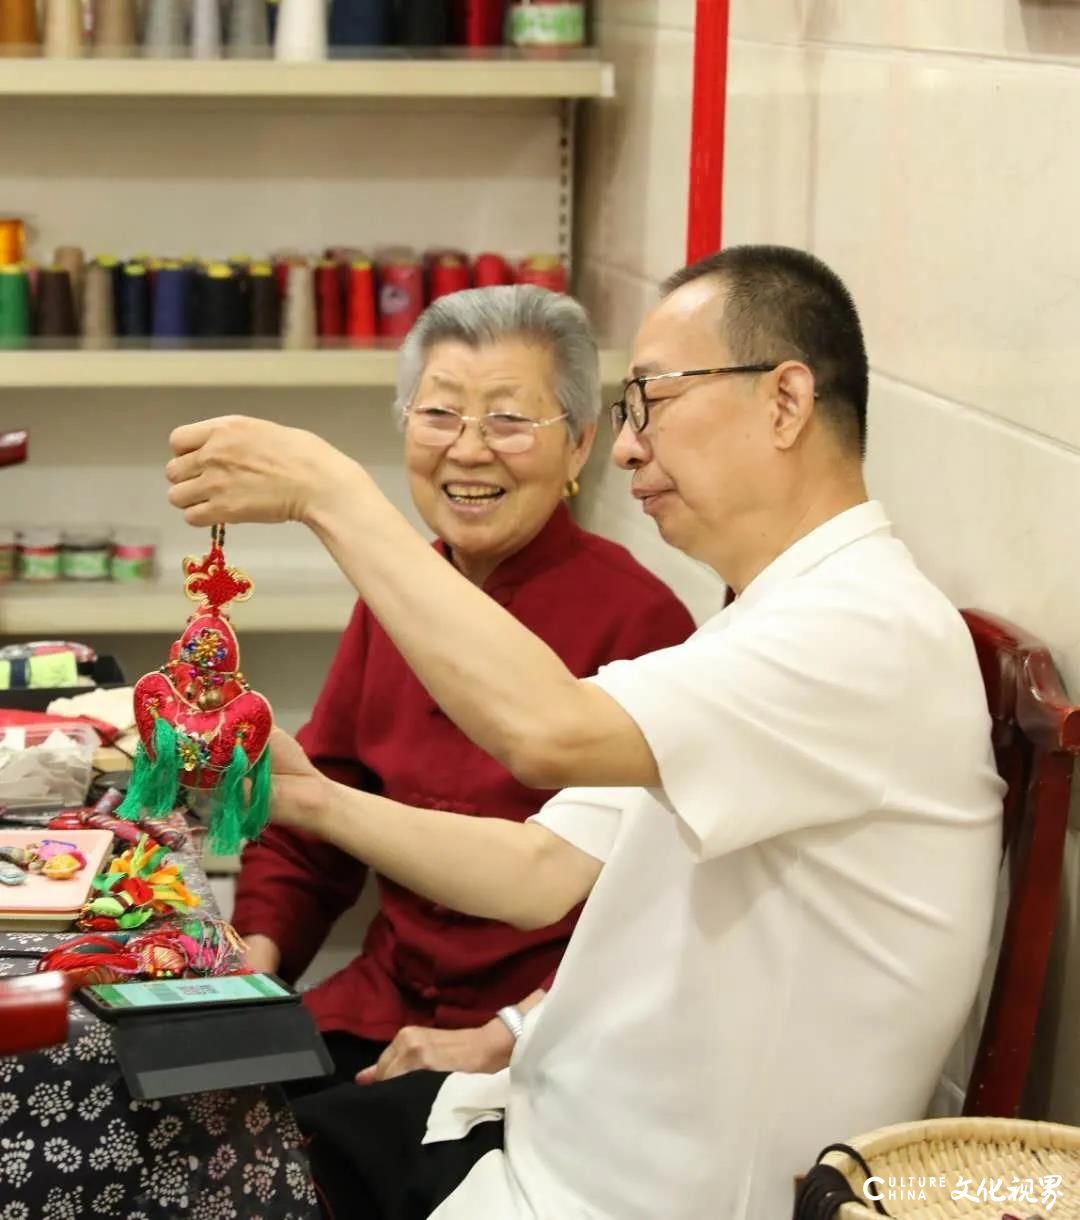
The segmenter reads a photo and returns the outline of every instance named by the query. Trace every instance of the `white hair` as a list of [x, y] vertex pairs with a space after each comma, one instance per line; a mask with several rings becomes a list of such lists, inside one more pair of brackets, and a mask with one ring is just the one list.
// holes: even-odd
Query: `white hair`
[[405, 339], [399, 354], [395, 410], [400, 420], [414, 400], [431, 348], [444, 341], [457, 341], [476, 349], [514, 337], [542, 344], [551, 352], [555, 371], [554, 393], [562, 410], [567, 414], [570, 431], [575, 438], [600, 415], [600, 378], [597, 348], [585, 310], [573, 298], [531, 285], [513, 285], [464, 290], [437, 298], [422, 314]]

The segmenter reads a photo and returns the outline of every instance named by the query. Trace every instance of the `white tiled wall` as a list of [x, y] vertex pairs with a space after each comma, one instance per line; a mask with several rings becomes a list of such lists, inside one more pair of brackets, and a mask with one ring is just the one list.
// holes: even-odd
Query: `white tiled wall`
[[[1080, 315], [1080, 173], [1073, 153], [1080, 114], [1080, 4], [1060, 0], [732, 0], [724, 240], [801, 244], [822, 256], [850, 283], [863, 314], [873, 366], [869, 478], [922, 565], [959, 604], [977, 605], [1020, 622], [1050, 643], [1075, 699], [1080, 700], [1080, 564], [1076, 563], [1075, 525], [1080, 507], [1080, 416], [1073, 369]], [[591, 178], [583, 187], [588, 300], [613, 338], [627, 339], [663, 275], [682, 263], [687, 182], [671, 169], [688, 149], [692, 66], [691, 4], [609, 1], [600, 5], [599, 37], [619, 66], [619, 99], [590, 120]], [[1043, 1111], [1060, 1120], [1080, 1124], [1080, 917], [1071, 896], [1080, 878], [1080, 834], [1070, 835], [1066, 897], [1035, 1087]], [[583, 508], [598, 529], [627, 541], [680, 591], [699, 616], [716, 595], [707, 577], [668, 552], [631, 511], [617, 476], [597, 471]]]

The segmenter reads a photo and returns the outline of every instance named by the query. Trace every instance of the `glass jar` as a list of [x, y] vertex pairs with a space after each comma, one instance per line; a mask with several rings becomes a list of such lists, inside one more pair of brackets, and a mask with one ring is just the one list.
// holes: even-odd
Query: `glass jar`
[[80, 581], [99, 581], [108, 579], [109, 575], [112, 544], [110, 531], [95, 526], [87, 529], [64, 531], [61, 541], [60, 566], [61, 575], [65, 580]]
[[133, 527], [117, 528], [113, 541], [111, 564], [111, 576], [114, 581], [120, 583], [138, 583], [152, 580], [155, 574], [156, 552], [156, 537], [153, 533]]
[[58, 580], [60, 575], [60, 530], [48, 528], [32, 528], [19, 531], [17, 538], [18, 552], [17, 569], [20, 580], [45, 583]]

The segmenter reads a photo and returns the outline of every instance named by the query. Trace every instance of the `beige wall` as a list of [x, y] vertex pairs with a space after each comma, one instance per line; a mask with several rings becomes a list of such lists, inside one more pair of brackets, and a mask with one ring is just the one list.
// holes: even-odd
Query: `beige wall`
[[[766, 241], [804, 245], [824, 258], [848, 281], [862, 310], [873, 365], [869, 481], [926, 571], [961, 605], [978, 605], [1024, 624], [1050, 643], [1074, 695], [1080, 701], [1080, 570], [1073, 536], [1080, 502], [1080, 416], [1071, 359], [1080, 325], [1080, 236], [1075, 132], [1080, 128], [1080, 4], [990, 0], [733, 0], [725, 206], [725, 242]], [[692, 56], [692, 4], [687, 0], [600, 3], [599, 38], [617, 64], [619, 100], [590, 118], [586, 142], [591, 154], [583, 196], [588, 300], [611, 338], [627, 340], [661, 278], [683, 261]], [[1039, 1103], [1055, 1118], [1080, 1124], [1080, 974], [1072, 948], [1080, 939], [1071, 893], [1080, 874], [1080, 835], [1070, 836], [1065, 910], [1041, 1052]], [[675, 585], [699, 616], [716, 601], [716, 586], [691, 564], [670, 555], [627, 506], [619, 477], [596, 470], [583, 509], [598, 529], [625, 540]]]

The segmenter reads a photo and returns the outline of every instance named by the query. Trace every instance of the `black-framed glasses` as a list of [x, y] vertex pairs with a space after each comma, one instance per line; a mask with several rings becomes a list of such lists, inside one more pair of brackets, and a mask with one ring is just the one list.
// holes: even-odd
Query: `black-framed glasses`
[[541, 421], [511, 413], [492, 412], [480, 417], [469, 416], [451, 408], [432, 406], [408, 407], [405, 414], [415, 440], [420, 444], [432, 448], [450, 448], [461, 435], [467, 424], [476, 423], [485, 444], [492, 451], [506, 453], [522, 453], [532, 449], [539, 429], [548, 427], [568, 419], [568, 412]]
[[769, 373], [780, 366], [774, 362], [662, 373], [632, 378], [625, 383], [622, 397], [609, 406], [612, 429], [617, 436], [628, 421], [634, 433], [641, 433], [648, 425], [650, 405], [645, 389], [646, 384], [692, 377], [722, 375]]

